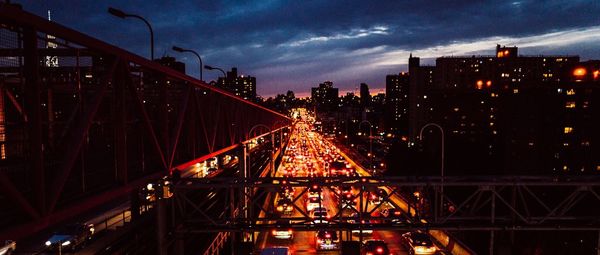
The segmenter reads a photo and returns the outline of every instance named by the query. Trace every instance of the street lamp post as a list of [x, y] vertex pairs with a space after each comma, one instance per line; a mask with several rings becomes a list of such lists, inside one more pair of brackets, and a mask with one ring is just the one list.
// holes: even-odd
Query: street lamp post
[[203, 81], [203, 63], [200, 55], [195, 51], [194, 50], [181, 48], [182, 47], [173, 46], [172, 48], [173, 50], [181, 53], [185, 52], [189, 52], [192, 53], [197, 56], [200, 66], [199, 70], [200, 72], [200, 80]]
[[108, 11], [108, 12], [114, 16], [124, 19], [124, 18], [131, 17], [139, 19], [143, 21], [148, 27], [150, 32], [151, 60], [154, 60], [154, 37], [153, 30], [150, 24], [147, 20], [140, 16], [139, 15], [126, 13], [124, 11], [110, 7], [109, 6]]
[[372, 132], [372, 125], [369, 121], [365, 120], [364, 120], [360, 123], [359, 124], [359, 129], [360, 131], [360, 126], [364, 123], [368, 123], [369, 125], [369, 160], [370, 164], [369, 169], [371, 169], [372, 174], [373, 172], [373, 164], [372, 160], [373, 156], [372, 147], [372, 137], [373, 139]]
[[204, 65], [204, 68], [208, 70], [218, 70], [222, 72], [223, 73], [223, 77], [226, 78], [227, 78], [227, 76], [224, 70], [220, 68], [207, 65]]
[[[432, 126], [436, 127], [440, 130], [441, 136], [441, 186], [440, 209], [441, 210], [443, 210], [444, 188], [444, 159], [445, 155], [444, 150], [445, 149], [444, 142], [444, 133], [443, 129], [439, 124], [433, 123], [426, 123], [420, 130], [419, 135], [419, 139], [422, 143], [423, 139], [423, 132], [427, 127]], [[437, 217], [437, 212], [435, 215], [436, 219]]]

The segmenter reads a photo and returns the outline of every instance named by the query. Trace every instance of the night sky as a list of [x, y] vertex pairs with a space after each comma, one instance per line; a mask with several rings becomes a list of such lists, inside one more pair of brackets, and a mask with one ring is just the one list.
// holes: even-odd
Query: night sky
[[[193, 54], [172, 52], [172, 45], [194, 49], [202, 55], [204, 63], [226, 69], [236, 66], [240, 73], [257, 77], [258, 94], [266, 97], [292, 90], [301, 95], [308, 95], [310, 88], [325, 80], [330, 80], [343, 91], [352, 91], [363, 81], [373, 88], [372, 93], [383, 91], [385, 86], [385, 75], [406, 71], [409, 54], [420, 57], [425, 64], [433, 64], [435, 57], [454, 55], [472, 55], [493, 54], [496, 44], [520, 46], [520, 53], [525, 55], [558, 54], [580, 55], [583, 59], [600, 59], [600, 0], [478, 1], [449, 0], [373, 1], [335, 1], [329, 0], [313, 1], [307, 0], [285, 1], [260, 0], [254, 1], [145, 1], [141, 0], [121, 1], [83, 0], [79, 1], [37, 0], [22, 1], [12, 0], [22, 4], [24, 9], [45, 17], [50, 9], [54, 21], [149, 58], [149, 37], [147, 29], [141, 21], [134, 19], [123, 20], [110, 15], [106, 10], [110, 6], [145, 17], [155, 29], [155, 57], [167, 55], [173, 56], [186, 63], [188, 74], [198, 77], [198, 60]], [[220, 72], [204, 70], [204, 80], [214, 80]]]

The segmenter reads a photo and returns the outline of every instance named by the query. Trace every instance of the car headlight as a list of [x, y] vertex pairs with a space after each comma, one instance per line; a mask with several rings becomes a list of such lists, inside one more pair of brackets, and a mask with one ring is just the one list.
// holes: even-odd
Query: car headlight
[[53, 244], [49, 241], [46, 241], [45, 244], [47, 246], [49, 246]]
[[64, 242], [60, 245], [64, 246], [67, 246], [71, 244], [71, 242], [69, 241], [65, 241], [67, 242]]
[[428, 253], [435, 252], [436, 248], [434, 247], [418, 246], [415, 247], [415, 252], [418, 253]]

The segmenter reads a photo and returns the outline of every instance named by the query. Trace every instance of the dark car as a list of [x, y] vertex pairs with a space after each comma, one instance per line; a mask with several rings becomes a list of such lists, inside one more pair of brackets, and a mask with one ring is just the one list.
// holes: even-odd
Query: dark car
[[69, 225], [60, 230], [55, 232], [45, 243], [46, 247], [51, 250], [75, 250], [85, 245], [86, 242], [91, 239], [93, 234], [95, 230], [93, 224], [78, 223]]
[[285, 219], [281, 219], [276, 221], [276, 228], [272, 230], [272, 234], [274, 238], [279, 239], [293, 240], [293, 231], [290, 227], [290, 220]]
[[281, 213], [286, 214], [291, 214], [294, 208], [293, 207], [292, 202], [289, 198], [283, 197], [278, 200], [276, 210]]
[[378, 240], [372, 239], [364, 242], [363, 246], [361, 250], [361, 255], [389, 255], [390, 253], [386, 243], [382, 240]]
[[360, 224], [361, 228], [355, 228], [351, 230], [352, 234], [358, 235], [362, 235], [366, 234], [369, 235], [373, 233], [373, 231], [370, 227], [371, 223], [372, 225], [371, 217], [369, 214], [365, 213], [360, 214], [355, 212], [350, 217], [352, 218], [348, 220], [348, 223], [355, 224]]
[[317, 232], [316, 237], [316, 242], [315, 240], [317, 250], [328, 250], [339, 249], [339, 240], [337, 233], [338, 232], [325, 230], [321, 230]]

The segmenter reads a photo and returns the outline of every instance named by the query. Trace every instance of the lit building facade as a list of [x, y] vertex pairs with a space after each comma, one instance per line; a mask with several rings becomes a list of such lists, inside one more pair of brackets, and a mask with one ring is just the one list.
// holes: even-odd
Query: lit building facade
[[409, 77], [408, 73], [403, 72], [397, 75], [386, 75], [386, 82], [385, 105], [385, 116], [386, 128], [389, 133], [400, 136], [408, 136], [408, 93]]
[[333, 82], [329, 81], [322, 82], [318, 87], [311, 88], [311, 99], [316, 108], [320, 110], [330, 110], [335, 109], [339, 107], [339, 92], [338, 88], [333, 88]]
[[[593, 102], [599, 102], [600, 84], [600, 65], [598, 61], [580, 62], [578, 56], [519, 56], [517, 47], [497, 47], [495, 56], [441, 57], [436, 60], [436, 66], [421, 67], [417, 57], [409, 60], [408, 104], [409, 142], [418, 143], [420, 129], [427, 123], [436, 123], [443, 127], [446, 138], [446, 163], [449, 168], [460, 169], [456, 174], [479, 174], [483, 172], [504, 174], [547, 174], [550, 169], [557, 173], [600, 173], [600, 141], [596, 134], [600, 127], [595, 120], [600, 116]], [[439, 135], [435, 129], [426, 129], [423, 144], [424, 148], [433, 150], [432, 155], [439, 155]]]
[[219, 77], [216, 86], [232, 93], [233, 94], [246, 100], [255, 101], [257, 96], [256, 91], [256, 78], [251, 76], [246, 76], [242, 75], [238, 76], [237, 68], [233, 67], [230, 72], [229, 70], [226, 77]]

